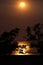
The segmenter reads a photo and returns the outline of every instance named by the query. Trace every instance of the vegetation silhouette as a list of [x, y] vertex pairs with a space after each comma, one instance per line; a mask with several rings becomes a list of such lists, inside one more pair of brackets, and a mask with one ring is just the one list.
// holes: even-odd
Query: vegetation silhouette
[[9, 32], [5, 32], [1, 35], [0, 40], [0, 55], [10, 55], [12, 51], [12, 50], [16, 50], [14, 49], [19, 46], [17, 46], [17, 41], [15, 41], [15, 39], [18, 34], [20, 29], [18, 28], [16, 28], [14, 29]]
[[40, 54], [41, 56], [43, 53], [43, 32], [41, 32], [42, 24], [39, 23], [35, 25], [33, 30], [35, 31], [35, 34], [38, 40], [38, 51]]
[[[15, 42], [16, 36], [18, 36], [19, 31], [20, 29], [19, 28], [15, 28], [15, 29], [10, 30], [12, 31], [7, 32], [3, 32], [3, 33], [0, 37], [0, 55], [11, 55], [12, 51], [16, 49], [17, 48], [18, 48], [17, 44], [19, 43], [16, 41]], [[40, 52], [40, 55], [43, 55], [43, 32], [41, 32], [42, 26], [42, 24], [38, 23], [39, 24], [35, 24], [32, 30], [33, 30], [35, 34], [32, 34], [31, 27], [28, 26], [26, 29], [27, 36], [26, 41], [31, 41], [30, 46], [31, 47], [36, 47], [38, 51], [39, 54]], [[37, 42], [36, 43], [36, 41], [37, 41]], [[24, 47], [24, 46], [23, 45], [23, 47]], [[21, 52], [22, 52], [22, 51], [21, 50]]]
[[32, 29], [28, 26], [26, 30], [27, 34], [27, 41], [30, 40], [35, 40], [36, 39], [35, 35], [32, 35], [31, 30]]
[[[31, 28], [29, 26], [27, 27], [26, 32], [27, 32], [27, 41], [31, 41], [30, 47], [36, 47], [41, 56], [43, 54], [43, 32], [41, 32], [42, 24], [39, 23], [34, 25], [33, 30], [34, 31], [35, 35], [31, 34]], [[36, 41], [37, 41], [37, 42]], [[35, 42], [36, 42], [36, 43]]]

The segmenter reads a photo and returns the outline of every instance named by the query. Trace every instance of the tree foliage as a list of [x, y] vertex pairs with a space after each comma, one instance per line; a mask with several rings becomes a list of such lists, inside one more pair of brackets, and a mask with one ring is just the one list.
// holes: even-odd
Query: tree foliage
[[[43, 32], [41, 32], [42, 24], [38, 23], [39, 24], [35, 24], [32, 30], [34, 31], [35, 35], [32, 34], [31, 30], [32, 29], [28, 26], [26, 30], [27, 34], [27, 41], [29, 41], [36, 40], [37, 42], [35, 45], [35, 41], [31, 42], [31, 46], [30, 44], [31, 47], [36, 47], [39, 53], [42, 54], [43, 54]], [[34, 43], [33, 44], [33, 42], [34, 42]]]
[[14, 29], [9, 32], [5, 32], [1, 35], [0, 40], [0, 55], [4, 55], [9, 54], [7, 55], [11, 54], [12, 50], [16, 50], [15, 49], [17, 46], [17, 42], [13, 41], [15, 42], [12, 41], [15, 40], [15, 39], [19, 32], [19, 28], [15, 28], [17, 29]]

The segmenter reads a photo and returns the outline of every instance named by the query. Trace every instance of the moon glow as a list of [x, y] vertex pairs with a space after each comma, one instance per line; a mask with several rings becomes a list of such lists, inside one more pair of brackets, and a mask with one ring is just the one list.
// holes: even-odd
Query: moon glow
[[20, 2], [19, 4], [20, 8], [25, 8], [26, 4], [25, 2]]

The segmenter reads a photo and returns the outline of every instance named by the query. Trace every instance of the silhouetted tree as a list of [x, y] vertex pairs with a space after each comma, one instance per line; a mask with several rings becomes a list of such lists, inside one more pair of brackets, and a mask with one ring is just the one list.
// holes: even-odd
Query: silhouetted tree
[[41, 42], [38, 42], [38, 52], [41, 54], [39, 55], [43, 55], [43, 41], [39, 41]]
[[30, 40], [31, 30], [29, 26], [28, 26], [26, 30], [27, 34], [27, 40]]
[[39, 23], [35, 25], [33, 31], [34, 29], [35, 34], [37, 38], [38, 42], [37, 45], [38, 43], [38, 52], [41, 54], [43, 54], [43, 33], [41, 32], [42, 24]]
[[42, 27], [40, 23], [37, 24], [36, 23], [33, 29], [38, 40], [39, 38], [40, 40], [41, 29]]
[[35, 45], [35, 41], [31, 42], [30, 47], [36, 47], [39, 53], [42, 54], [43, 54], [43, 33], [41, 32], [42, 24], [38, 23], [39, 24], [34, 25], [33, 31], [35, 32], [35, 35], [31, 34], [32, 32], [31, 33], [31, 28], [29, 27], [28, 26], [26, 30], [27, 32], [27, 39], [28, 41], [31, 40], [29, 41], [36, 40], [37, 42]]
[[32, 35], [31, 30], [32, 29], [28, 26], [26, 30], [27, 34], [27, 41], [31, 40], [35, 40], [36, 39], [35, 35]]
[[[11, 54], [12, 51], [14, 49], [15, 50], [16, 47], [17, 47], [17, 44], [16, 44], [17, 42], [13, 42], [13, 40], [15, 40], [16, 36], [18, 35], [19, 32], [19, 28], [17, 28], [12, 30], [10, 32], [5, 32], [1, 35], [1, 37], [0, 37], [0, 55]], [[12, 42], [13, 42], [13, 43]]]

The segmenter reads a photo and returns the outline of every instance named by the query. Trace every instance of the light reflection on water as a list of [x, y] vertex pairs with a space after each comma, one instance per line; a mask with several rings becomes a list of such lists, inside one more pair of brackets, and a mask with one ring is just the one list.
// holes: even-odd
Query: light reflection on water
[[11, 55], [39, 55], [37, 53], [37, 49], [35, 48], [30, 48], [30, 43], [28, 42], [20, 41], [22, 42], [18, 42], [18, 48], [16, 48], [14, 52], [13, 50]]

